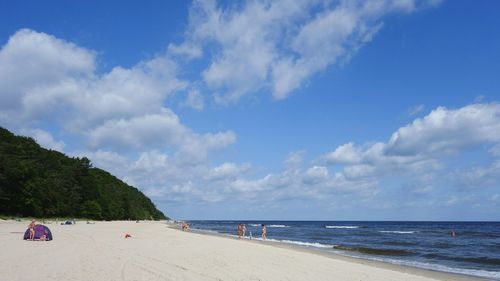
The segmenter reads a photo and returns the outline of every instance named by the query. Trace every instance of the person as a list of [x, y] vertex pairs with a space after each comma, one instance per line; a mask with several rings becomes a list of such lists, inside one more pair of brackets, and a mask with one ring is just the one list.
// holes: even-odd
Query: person
[[266, 240], [267, 234], [267, 230], [265, 225], [263, 224], [261, 224], [262, 228], [262, 240]]
[[182, 224], [182, 230], [184, 231], [188, 231], [189, 229], [189, 224], [184, 222]]
[[242, 231], [243, 231], [243, 227], [241, 223], [239, 225], [238, 223], [237, 230], [238, 239], [241, 239]]
[[35, 220], [31, 220], [33, 221], [29, 224], [29, 240], [34, 240], [35, 232]]
[[242, 234], [243, 238], [245, 238], [246, 230], [246, 225], [244, 224], [242, 224]]

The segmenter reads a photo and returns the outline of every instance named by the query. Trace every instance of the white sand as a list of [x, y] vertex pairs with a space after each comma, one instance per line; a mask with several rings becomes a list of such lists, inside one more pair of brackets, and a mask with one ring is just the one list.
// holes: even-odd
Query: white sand
[[[46, 224], [51, 230], [55, 240], [49, 242], [27, 241], [21, 240], [29, 222], [0, 221], [0, 280], [14, 281], [27, 280], [83, 280], [87, 281], [136, 280], [357, 280], [398, 280], [471, 280], [470, 278], [379, 263], [362, 261], [294, 249], [287, 247], [278, 247], [265, 243], [254, 241], [246, 241], [214, 236], [183, 232], [168, 228], [164, 222], [97, 222], [94, 226], [79, 222], [71, 227], [53, 224]], [[124, 240], [125, 233], [129, 233], [134, 237]]]

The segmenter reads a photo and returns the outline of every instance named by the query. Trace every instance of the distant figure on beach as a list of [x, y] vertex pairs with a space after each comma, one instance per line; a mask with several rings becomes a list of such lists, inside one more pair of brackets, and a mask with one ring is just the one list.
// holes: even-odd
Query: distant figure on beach
[[237, 230], [238, 239], [241, 239], [241, 237], [243, 230], [243, 224], [240, 223], [239, 225], [238, 223]]
[[189, 231], [189, 224], [184, 222], [181, 227], [183, 231]]
[[246, 225], [244, 224], [242, 224], [242, 234], [243, 238], [245, 238], [246, 230]]
[[265, 225], [263, 224], [261, 224], [262, 228], [262, 240], [266, 240], [267, 234], [267, 230]]
[[30, 224], [29, 225], [29, 240], [34, 240], [35, 231], [34, 227], [35, 229], [35, 220], [32, 220]]

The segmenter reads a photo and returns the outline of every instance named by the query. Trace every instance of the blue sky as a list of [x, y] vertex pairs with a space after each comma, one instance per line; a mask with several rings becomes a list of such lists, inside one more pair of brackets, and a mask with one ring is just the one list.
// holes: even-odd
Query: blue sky
[[419, 1], [415, 0], [343, 1], [193, 1], [83, 1], [69, 4], [63, 1], [3, 1], [0, 7], [0, 125], [20, 134], [32, 136], [43, 146], [74, 156], [88, 156], [95, 166], [105, 169], [145, 192], [167, 215], [181, 219], [435, 220], [499, 220], [500, 208], [500, 21], [495, 12], [500, 8], [498, 1]]

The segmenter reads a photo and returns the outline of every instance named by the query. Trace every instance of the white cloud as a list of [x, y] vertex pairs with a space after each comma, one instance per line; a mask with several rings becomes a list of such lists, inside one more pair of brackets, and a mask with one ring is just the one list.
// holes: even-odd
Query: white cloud
[[294, 169], [298, 168], [302, 164], [305, 151], [295, 151], [290, 153], [289, 153], [287, 157], [283, 162], [283, 166], [284, 165], [286, 169]]
[[72, 155], [78, 157], [88, 157], [92, 162], [94, 166], [98, 167], [112, 171], [116, 171], [128, 164], [127, 158], [115, 152], [108, 151], [102, 150], [95, 151], [78, 151], [72, 152]]
[[21, 29], [10, 38], [0, 51], [0, 79], [2, 82], [0, 85], [0, 110], [6, 110], [10, 109], [17, 110], [22, 106], [23, 96], [29, 95], [31, 91], [42, 88], [47, 88], [68, 79], [81, 77], [88, 78], [92, 76], [95, 66], [95, 56], [93, 52], [46, 34], [37, 32], [27, 29]]
[[[188, 200], [192, 202], [219, 202], [230, 199], [252, 202], [256, 201], [265, 202], [300, 199], [327, 200], [333, 196], [353, 196], [359, 200], [372, 198], [385, 188], [385, 179], [399, 177], [404, 190], [408, 190], [412, 196], [427, 197], [437, 192], [436, 175], [446, 169], [441, 160], [450, 153], [443, 153], [444, 148], [437, 150], [427, 148], [446, 143], [454, 149], [447, 149], [457, 153], [470, 146], [499, 142], [494, 134], [481, 134], [481, 137], [465, 135], [461, 138], [472, 138], [457, 143], [453, 140], [456, 136], [456, 130], [466, 130], [470, 126], [480, 133], [499, 124], [500, 109], [497, 104], [476, 104], [457, 109], [438, 108], [427, 115], [395, 131], [405, 134], [394, 134], [388, 142], [368, 143], [360, 146], [350, 143], [339, 146], [332, 152], [324, 154], [314, 165], [302, 167], [304, 151], [291, 152], [285, 159], [283, 171], [256, 176], [250, 164], [246, 163], [241, 164], [228, 162], [212, 167], [206, 161], [206, 149], [197, 150], [200, 140], [207, 149], [224, 146], [235, 141], [235, 136], [230, 133], [224, 133], [204, 135], [195, 134], [188, 130], [173, 135], [183, 136], [178, 150], [169, 155], [153, 150], [141, 153], [136, 159], [124, 165], [118, 173], [129, 183], [142, 187], [159, 202], [182, 202]], [[496, 163], [490, 166], [458, 171], [454, 178], [460, 181], [472, 184], [492, 185], [492, 179], [498, 180]], [[410, 138], [421, 140], [420, 144], [412, 142], [413, 152], [396, 153], [393, 145], [401, 145]], [[464, 202], [461, 198], [443, 197], [443, 204], [452, 205]], [[127, 130], [123, 128], [113, 129], [107, 128], [112, 134], [128, 136]], [[136, 142], [147, 143], [147, 128], [143, 128], [142, 136], [138, 136]], [[169, 123], [176, 129], [183, 128], [177, 121]], [[183, 143], [191, 149], [190, 153], [183, 153]], [[186, 164], [186, 155], [192, 155], [195, 160], [191, 160]], [[164, 142], [175, 143], [175, 141], [164, 138]], [[330, 167], [320, 164], [336, 164]], [[404, 186], [413, 186], [410, 190]], [[110, 154], [110, 159], [117, 158]], [[171, 119], [176, 120], [172, 114]]]
[[193, 90], [189, 92], [185, 101], [180, 105], [183, 105], [189, 107], [190, 107], [199, 111], [203, 110], [204, 106], [204, 99], [203, 97], [198, 90]]
[[397, 0], [387, 1], [292, 1], [288, 0], [272, 1], [247, 1], [239, 5], [219, 5], [214, 1], [199, 1], [193, 3], [190, 12], [189, 27], [185, 36], [185, 41], [178, 45], [169, 45], [171, 52], [183, 53], [192, 58], [202, 55], [201, 48], [210, 49], [206, 53], [211, 61], [202, 74], [203, 80], [215, 93], [215, 101], [223, 104], [237, 101], [243, 96], [263, 90], [271, 90], [274, 98], [279, 99], [285, 98], [293, 91], [298, 88], [314, 74], [328, 67], [349, 59], [361, 47], [372, 39], [382, 25], [382, 18], [389, 13], [409, 13], [434, 1]]
[[389, 155], [430, 155], [440, 153], [448, 153], [457, 151], [465, 147], [482, 143], [494, 143], [500, 141], [500, 104], [474, 104], [455, 110], [450, 110], [443, 107], [439, 107], [423, 118], [417, 119], [410, 124], [397, 130], [391, 137], [384, 151]]
[[[74, 156], [90, 158], [95, 166], [107, 170], [131, 184], [154, 195], [155, 200], [180, 202], [192, 198], [206, 202], [215, 202], [225, 198], [221, 191], [203, 188], [203, 179], [214, 171], [229, 177], [231, 171], [235, 173], [233, 179], [250, 168], [249, 164], [236, 165], [233, 171], [226, 165], [214, 170], [207, 165], [209, 154], [216, 150], [224, 148], [236, 142], [236, 135], [231, 131], [197, 133], [183, 124], [178, 115], [164, 105], [177, 92], [192, 89], [189, 83], [178, 79], [178, 65], [165, 53], [140, 62], [130, 68], [117, 66], [107, 73], [97, 74], [95, 70], [96, 59], [93, 52], [47, 34], [28, 30], [20, 30], [0, 50], [0, 80], [7, 82], [0, 84], [0, 121], [12, 129], [32, 136], [45, 147], [63, 151], [66, 143], [54, 139], [51, 134], [38, 128], [47, 124], [58, 133], [78, 140], [78, 150], [66, 152]], [[203, 98], [198, 91], [191, 91], [185, 105], [201, 110], [203, 106]], [[180, 55], [182, 50], [170, 48], [168, 52]]]
[[185, 127], [181, 125], [178, 117], [171, 110], [163, 109], [161, 113], [138, 116], [130, 119], [112, 119], [99, 126], [92, 129], [89, 134], [89, 139], [91, 147], [104, 147], [102, 146], [131, 148], [157, 147], [162, 145], [167, 146], [182, 143], [183, 137], [189, 133]]
[[169, 44], [168, 48], [168, 52], [171, 54], [175, 55], [182, 56], [188, 59], [193, 59], [202, 56], [202, 50], [201, 48], [197, 46], [192, 44], [185, 43], [180, 45]]
[[240, 177], [251, 168], [250, 164], [248, 163], [243, 164], [239, 166], [237, 164], [233, 163], [225, 163], [212, 169], [211, 169], [207, 177], [207, 179], [212, 181], [215, 180], [226, 180], [235, 179]]
[[492, 187], [500, 185], [500, 160], [496, 160], [487, 166], [470, 167], [466, 169], [457, 170], [452, 172], [449, 177], [451, 181], [455, 182], [455, 185], [461, 187], [473, 188]]
[[317, 184], [326, 181], [329, 177], [329, 172], [327, 168], [326, 167], [318, 166], [313, 166], [306, 170], [303, 181], [307, 184]]
[[[331, 165], [338, 164], [343, 165], [339, 174], [352, 181], [365, 179], [379, 180], [386, 177], [396, 177], [405, 178], [403, 182], [420, 182], [424, 187], [414, 191], [422, 194], [432, 191], [433, 187], [428, 183], [436, 181], [436, 173], [446, 171], [447, 168], [442, 161], [451, 155], [456, 156], [465, 150], [476, 146], [493, 145], [489, 152], [494, 156], [496, 147], [500, 144], [500, 104], [490, 103], [492, 104], [474, 104], [455, 109], [437, 108], [424, 117], [417, 119], [411, 123], [397, 130], [386, 143], [380, 142], [358, 146], [353, 143], [348, 143], [337, 147], [334, 151], [327, 153], [320, 157], [320, 162]], [[498, 161], [487, 167], [479, 167], [462, 170], [452, 173], [450, 177], [456, 181], [455, 185], [462, 186], [491, 186], [500, 182]]]
[[362, 149], [355, 147], [354, 143], [350, 142], [338, 147], [332, 152], [324, 156], [324, 159], [329, 163], [355, 164], [360, 162], [362, 158]]
[[[66, 133], [81, 138], [92, 150], [129, 149], [174, 149], [186, 161], [204, 161], [209, 152], [234, 143], [235, 135], [232, 131], [199, 134], [186, 127], [172, 110], [164, 106], [166, 100], [176, 92], [187, 89], [189, 83], [177, 79], [178, 65], [164, 53], [140, 62], [131, 68], [115, 67], [108, 73], [99, 74], [95, 73], [95, 57], [94, 52], [44, 33], [23, 29], [14, 34], [0, 51], [0, 80], [6, 81], [0, 85], [0, 121], [16, 129], [24, 129], [35, 134], [50, 146], [61, 148], [62, 143], [57, 143], [33, 129], [46, 122], [62, 130]], [[188, 104], [199, 109], [204, 106], [200, 93], [190, 92]]]
[[35, 130], [24, 131], [21, 133], [33, 136], [37, 143], [41, 145], [43, 147], [49, 149], [55, 150], [61, 152], [63, 152], [65, 145], [64, 141], [58, 141], [54, 140], [53, 136], [49, 132], [39, 129], [33, 129]]

